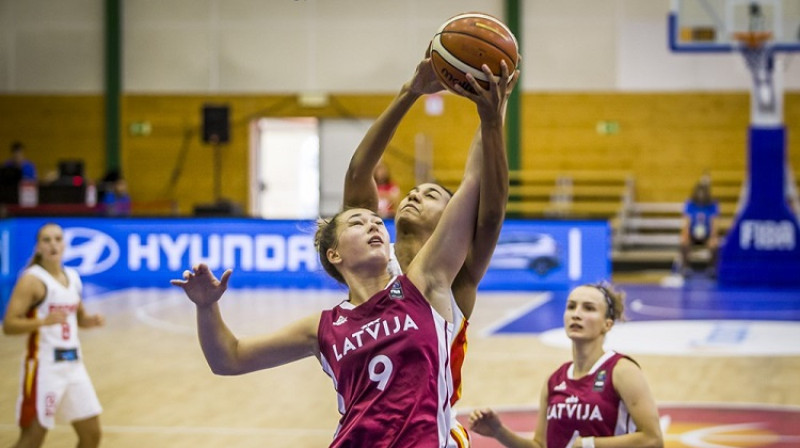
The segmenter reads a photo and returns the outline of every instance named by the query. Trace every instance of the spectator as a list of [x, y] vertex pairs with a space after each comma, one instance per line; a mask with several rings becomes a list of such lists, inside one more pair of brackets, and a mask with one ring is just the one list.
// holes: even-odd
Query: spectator
[[103, 178], [101, 199], [100, 201], [103, 213], [108, 216], [130, 216], [131, 212], [131, 199], [127, 189], [127, 184], [125, 180], [118, 171], [111, 171]]
[[35, 165], [30, 161], [25, 158], [24, 152], [25, 148], [24, 144], [18, 141], [16, 141], [11, 144], [11, 158], [4, 162], [3, 166], [8, 167], [15, 167], [21, 170], [23, 180], [37, 180], [37, 175]]
[[400, 191], [399, 187], [391, 178], [388, 168], [381, 160], [374, 169], [373, 176], [377, 186], [378, 196], [378, 213], [381, 218], [393, 218], [396, 210], [396, 206], [399, 202], [400, 198]]
[[719, 245], [718, 236], [718, 226], [717, 219], [719, 214], [718, 203], [711, 198], [710, 181], [701, 181], [695, 185], [690, 199], [686, 202], [684, 212], [684, 219], [681, 232], [679, 266], [681, 274], [686, 275], [691, 272], [691, 264], [689, 258], [690, 250], [698, 248], [706, 248], [710, 253], [709, 262], [707, 272], [714, 277], [716, 270], [716, 262]]

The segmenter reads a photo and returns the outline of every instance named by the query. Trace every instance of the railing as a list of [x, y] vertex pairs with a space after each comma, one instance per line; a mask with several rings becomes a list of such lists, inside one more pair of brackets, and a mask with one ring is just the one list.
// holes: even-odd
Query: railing
[[[520, 170], [510, 172], [509, 200], [507, 206], [507, 215], [512, 216], [530, 218], [599, 219], [610, 219], [621, 214], [628, 203], [633, 200], [634, 184], [633, 176], [628, 171], [612, 171], [594, 170], [572, 171]], [[459, 171], [433, 171], [434, 178], [437, 182], [451, 189], [457, 188], [463, 173]]]

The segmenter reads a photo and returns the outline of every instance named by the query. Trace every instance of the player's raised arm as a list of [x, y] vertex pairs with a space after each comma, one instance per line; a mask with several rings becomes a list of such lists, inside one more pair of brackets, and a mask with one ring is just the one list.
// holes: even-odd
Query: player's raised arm
[[[508, 198], [508, 164], [502, 124], [498, 127], [492, 120], [496, 113], [486, 108], [496, 107], [497, 103], [475, 94], [474, 102], [482, 101], [483, 115], [489, 114], [486, 119], [481, 119], [481, 125], [472, 144], [481, 146], [471, 150], [466, 170], [473, 170], [480, 175], [480, 193], [478, 199], [478, 213], [475, 225], [475, 232], [466, 260], [453, 285], [456, 300], [462, 312], [468, 319], [474, 307], [478, 284], [485, 274], [496, 246], [505, 216], [505, 211]], [[500, 117], [504, 121], [508, 99], [519, 75], [518, 70], [509, 78], [506, 63], [501, 62], [501, 75], [494, 92], [487, 90], [476, 91], [483, 95], [500, 95]], [[473, 95], [467, 91], [464, 95]]]
[[198, 337], [205, 357], [212, 371], [220, 375], [236, 375], [278, 366], [315, 354], [317, 349], [316, 332], [319, 316], [310, 316], [294, 323], [274, 333], [263, 336], [240, 339], [234, 335], [223, 320], [218, 303], [227, 286], [231, 271], [227, 270], [218, 281], [205, 264], [201, 264], [190, 271], [185, 271], [183, 280], [171, 280], [172, 285], [181, 287], [197, 308]]
[[377, 212], [378, 206], [378, 196], [377, 187], [373, 177], [373, 173], [389, 142], [395, 133], [400, 122], [419, 97], [428, 93], [434, 93], [443, 89], [433, 72], [430, 60], [426, 58], [419, 63], [412, 78], [403, 85], [399, 93], [371, 126], [356, 149], [352, 157], [345, 178], [343, 208], [366, 208]]
[[[472, 75], [466, 75], [476, 92], [470, 95], [463, 89], [456, 87], [457, 91], [469, 99], [476, 103], [481, 122], [482, 145], [473, 145], [466, 170], [461, 184], [443, 213], [441, 220], [435, 231], [412, 263], [412, 267], [416, 272], [409, 268], [409, 277], [415, 276], [413, 281], [424, 288], [428, 285], [447, 285], [446, 291], [424, 291], [437, 309], [445, 303], [449, 303], [450, 288], [456, 275], [461, 269], [474, 238], [480, 189], [480, 168], [483, 162], [483, 156], [475, 151], [484, 151], [486, 146], [491, 151], [504, 151], [502, 127], [503, 123], [502, 116], [507, 86], [507, 67], [503, 77], [495, 81], [488, 67], [484, 64], [483, 69], [492, 79], [489, 89], [482, 89]], [[417, 280], [416, 276], [422, 276], [426, 280]]]

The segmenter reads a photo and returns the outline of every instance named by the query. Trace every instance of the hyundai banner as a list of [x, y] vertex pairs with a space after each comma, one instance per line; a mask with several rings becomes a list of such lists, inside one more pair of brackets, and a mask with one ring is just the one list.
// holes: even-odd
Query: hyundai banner
[[[311, 221], [281, 221], [233, 218], [116, 219], [104, 218], [16, 218], [0, 221], [0, 273], [3, 305], [17, 276], [30, 260], [35, 243], [37, 230], [45, 223], [56, 222], [63, 227], [65, 241], [64, 264], [77, 269], [84, 282], [112, 289], [134, 287], [169, 287], [169, 280], [181, 277], [184, 270], [198, 263], [206, 263], [218, 277], [226, 268], [234, 269], [230, 287], [315, 288], [341, 288], [322, 270], [314, 244], [315, 223]], [[609, 274], [609, 228], [605, 221], [523, 221], [505, 222], [495, 253], [481, 287], [486, 290], [529, 290], [566, 287], [572, 284], [605, 280]], [[394, 234], [392, 222], [387, 222], [390, 235]]]

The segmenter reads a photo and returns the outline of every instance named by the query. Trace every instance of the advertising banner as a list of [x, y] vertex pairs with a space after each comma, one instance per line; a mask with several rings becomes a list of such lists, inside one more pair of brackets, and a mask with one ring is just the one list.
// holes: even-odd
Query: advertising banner
[[[198, 263], [206, 263], [218, 277], [226, 268], [234, 269], [230, 287], [313, 288], [342, 288], [322, 270], [314, 244], [315, 222], [224, 218], [114, 219], [110, 218], [15, 218], [0, 221], [0, 271], [3, 288], [3, 304], [8, 298], [9, 291], [19, 273], [28, 263], [32, 255], [38, 229], [45, 223], [56, 222], [63, 227], [65, 242], [64, 264], [77, 269], [84, 282], [112, 289], [135, 287], [169, 287], [169, 280], [181, 277], [183, 271]], [[566, 287], [570, 284], [599, 281], [609, 276], [609, 226], [603, 221], [511, 221], [505, 223], [490, 268], [481, 284], [481, 290], [529, 290]], [[393, 222], [386, 222], [390, 235], [394, 235]]]

